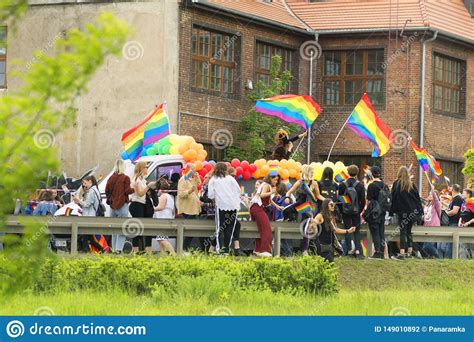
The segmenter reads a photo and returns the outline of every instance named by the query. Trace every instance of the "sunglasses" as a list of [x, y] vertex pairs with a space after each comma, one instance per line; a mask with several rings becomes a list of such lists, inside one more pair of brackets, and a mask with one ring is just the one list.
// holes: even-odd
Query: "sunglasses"
[[332, 206], [336, 205], [332, 202], [331, 202], [327, 205]]

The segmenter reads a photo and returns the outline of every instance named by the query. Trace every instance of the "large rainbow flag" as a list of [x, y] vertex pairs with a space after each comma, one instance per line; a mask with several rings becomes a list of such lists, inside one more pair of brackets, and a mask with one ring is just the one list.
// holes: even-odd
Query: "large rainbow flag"
[[435, 180], [439, 180], [438, 176], [442, 174], [442, 171], [439, 164], [434, 157], [427, 152], [424, 148], [418, 146], [410, 139], [409, 141], [416, 155], [416, 157], [420, 165], [425, 172], [431, 169], [432, 176]]
[[357, 104], [348, 120], [347, 124], [359, 137], [372, 143], [374, 146], [372, 153], [372, 157], [381, 157], [390, 149], [390, 145], [393, 139], [391, 135], [391, 131], [387, 125], [379, 118], [375, 111], [367, 94], [364, 94], [358, 104]]
[[295, 95], [288, 94], [286, 95], [279, 95], [265, 99], [257, 100], [255, 108], [257, 112], [271, 116], [274, 116], [279, 118], [286, 122], [296, 124], [308, 130], [321, 112], [320, 106], [313, 100], [311, 96]]
[[130, 160], [134, 161], [141, 157], [143, 149], [152, 145], [164, 137], [170, 134], [169, 119], [165, 108], [165, 104], [162, 104], [155, 108], [151, 113], [147, 115], [145, 119], [136, 126], [124, 133], [121, 140], [125, 151]]

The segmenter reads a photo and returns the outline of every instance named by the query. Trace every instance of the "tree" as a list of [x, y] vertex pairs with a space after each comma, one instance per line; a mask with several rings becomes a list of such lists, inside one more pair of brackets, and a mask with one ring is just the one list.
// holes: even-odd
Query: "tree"
[[[286, 124], [281, 120], [277, 118], [264, 115], [256, 112], [254, 106], [241, 120], [239, 126], [237, 136], [242, 145], [238, 146], [230, 146], [226, 152], [226, 159], [230, 159], [237, 158], [241, 160], [247, 160], [251, 162], [261, 158], [270, 157], [267, 152], [274, 144], [274, 138], [279, 128], [283, 128], [292, 134], [300, 130], [299, 126], [292, 124]], [[280, 71], [282, 61], [281, 56], [275, 55], [271, 61], [270, 76], [271, 82], [268, 86], [261, 80], [258, 81], [256, 89], [249, 94], [248, 99], [253, 105], [257, 99], [272, 97], [281, 94], [292, 79], [292, 74], [288, 71]], [[295, 154], [295, 159], [300, 159], [302, 156], [302, 152]]]
[[466, 159], [465, 166], [462, 171], [465, 176], [469, 177], [468, 181], [472, 189], [473, 187], [474, 189], [474, 148], [470, 148], [464, 155]]
[[[59, 169], [58, 153], [54, 145], [55, 136], [75, 121], [76, 110], [75, 99], [87, 92], [87, 84], [109, 55], [119, 55], [130, 30], [127, 25], [107, 12], [98, 16], [97, 25], [88, 24], [82, 29], [71, 29], [64, 38], [57, 40], [55, 53], [52, 57], [39, 52], [35, 54], [36, 60], [21, 77], [23, 84], [18, 90], [0, 98], [0, 166], [0, 177], [2, 181], [0, 187], [0, 231], [4, 231], [6, 215], [12, 212], [15, 199], [25, 200], [37, 187], [42, 179], [46, 178], [48, 171], [56, 173]], [[46, 256], [46, 222], [40, 221], [27, 225], [23, 237], [8, 236], [8, 246], [2, 255], [6, 260], [0, 261], [6, 265], [0, 277], [0, 293], [18, 291], [30, 285]], [[18, 17], [19, 9], [9, 8], [9, 14]], [[0, 9], [0, 18], [6, 18], [5, 9], [2, 5]], [[9, 0], [11, 4], [24, 2]]]

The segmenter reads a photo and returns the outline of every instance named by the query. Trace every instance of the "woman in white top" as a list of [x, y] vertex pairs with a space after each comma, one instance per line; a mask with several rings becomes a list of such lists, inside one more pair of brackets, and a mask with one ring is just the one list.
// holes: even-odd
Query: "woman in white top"
[[[131, 186], [134, 190], [134, 193], [130, 195], [130, 200], [129, 211], [132, 217], [137, 218], [146, 218], [146, 195], [149, 189], [154, 187], [156, 184], [156, 182], [151, 182], [147, 185], [145, 178], [148, 174], [147, 164], [143, 161], [140, 161], [135, 164], [134, 174], [131, 180]], [[132, 239], [133, 248], [134, 252], [138, 252], [140, 243], [145, 246], [144, 240], [142, 236], [137, 236]], [[147, 252], [151, 253], [151, 247], [146, 247]]]
[[[161, 219], [175, 219], [175, 206], [174, 197], [167, 192], [171, 189], [169, 183], [162, 181], [160, 187], [162, 191], [159, 197], [159, 201], [158, 206], [154, 208], [155, 211], [154, 218]], [[167, 236], [157, 236], [156, 239], [160, 245], [160, 252], [167, 252], [172, 255], [176, 254], [172, 245], [171, 245]]]
[[[214, 198], [216, 210], [216, 232], [217, 250], [224, 255], [228, 255], [229, 254], [232, 241], [237, 221], [237, 213], [240, 208], [240, 188], [235, 178], [227, 174], [227, 165], [223, 162], [219, 162], [214, 166], [213, 175], [210, 180], [208, 186], [208, 197], [213, 200]], [[222, 232], [224, 237], [223, 244], [221, 250], [219, 244], [219, 236]]]

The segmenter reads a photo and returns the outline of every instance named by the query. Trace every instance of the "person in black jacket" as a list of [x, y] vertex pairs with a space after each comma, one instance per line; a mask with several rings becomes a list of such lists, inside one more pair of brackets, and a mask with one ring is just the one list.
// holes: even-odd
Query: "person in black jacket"
[[414, 223], [422, 216], [423, 212], [420, 196], [418, 190], [412, 181], [407, 167], [403, 166], [399, 168], [397, 179], [392, 186], [391, 195], [392, 204], [390, 212], [391, 216], [395, 213], [398, 216], [400, 228], [400, 254], [391, 257], [396, 260], [403, 260], [407, 257], [411, 257], [413, 250], [413, 239], [411, 230]]
[[375, 254], [370, 258], [375, 259], [384, 259], [384, 254], [385, 240], [384, 236], [385, 218], [385, 210], [382, 209], [379, 202], [379, 197], [380, 191], [386, 187], [386, 186], [381, 178], [381, 169], [377, 166], [373, 166], [370, 170], [372, 177], [372, 182], [368, 185], [367, 192], [367, 201], [369, 202], [364, 217], [368, 224], [370, 232], [372, 236], [375, 249]]
[[[365, 190], [364, 186], [357, 178], [360, 169], [355, 165], [350, 165], [347, 169], [350, 178], [344, 182], [339, 184], [338, 191], [339, 199], [342, 196], [349, 196], [348, 194], [352, 188], [355, 189], [356, 194], [355, 203], [351, 203], [348, 205], [344, 204], [340, 204], [340, 212], [341, 210], [344, 229], [348, 230], [352, 227], [356, 227], [354, 234], [355, 252], [354, 257], [363, 257], [363, 249], [360, 240], [361, 212], [363, 211], [366, 202], [365, 197]], [[351, 247], [351, 235], [347, 234], [345, 239], [344, 254], [347, 255]], [[353, 211], [347, 211], [348, 207]]]
[[288, 137], [288, 132], [283, 129], [279, 129], [275, 137], [275, 144], [277, 145], [271, 157], [279, 161], [283, 159], [290, 159], [291, 154], [293, 151], [293, 142], [299, 139], [303, 138], [307, 135], [307, 131], [291, 138]]

